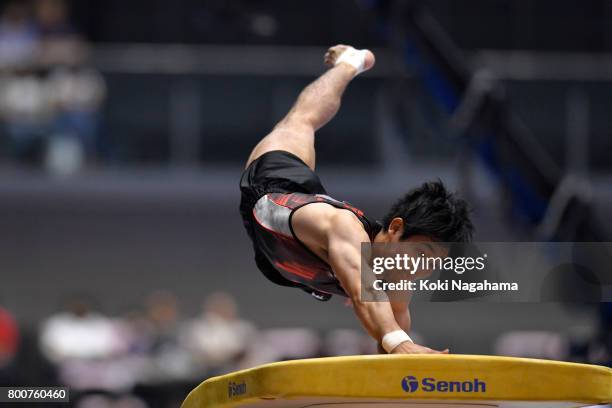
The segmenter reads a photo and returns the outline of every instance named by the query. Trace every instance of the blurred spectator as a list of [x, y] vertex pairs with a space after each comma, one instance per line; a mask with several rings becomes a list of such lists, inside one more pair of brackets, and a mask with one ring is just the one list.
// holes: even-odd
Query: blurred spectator
[[12, 366], [18, 350], [20, 337], [18, 327], [16, 322], [12, 315], [4, 308], [0, 307], [0, 385], [8, 385], [11, 381]]
[[253, 325], [239, 317], [237, 305], [233, 297], [227, 293], [219, 292], [209, 296], [204, 303], [201, 316], [192, 322], [187, 330], [185, 341], [195, 360], [200, 366], [216, 369], [235, 363], [247, 352], [249, 346], [254, 339], [255, 329]]
[[87, 52], [87, 46], [80, 35], [69, 21], [67, 6], [65, 0], [37, 0], [35, 3], [35, 12], [36, 24], [40, 40], [38, 59], [41, 65], [45, 66], [68, 65], [78, 65], [84, 62]]
[[179, 315], [178, 300], [174, 294], [168, 291], [159, 291], [151, 294], [147, 300], [147, 315], [151, 326], [150, 349], [149, 353], [150, 363], [147, 370], [143, 375], [143, 381], [151, 383], [190, 378], [192, 371], [192, 359], [179, 340], [184, 325]]
[[147, 315], [152, 325], [153, 343], [153, 349], [162, 349], [169, 345], [174, 345], [178, 343], [177, 338], [177, 334], [179, 323], [179, 316], [178, 303], [175, 295], [167, 291], [159, 291], [150, 295], [147, 300]]
[[51, 361], [59, 363], [73, 359], [102, 358], [109, 356], [116, 352], [119, 345], [117, 339], [116, 330], [111, 320], [105, 316], [92, 310], [89, 302], [83, 299], [77, 298], [69, 301], [67, 305], [66, 310], [50, 317], [43, 325], [41, 332], [41, 347], [46, 357]]
[[112, 393], [122, 393], [130, 391], [147, 371], [148, 357], [141, 352], [136, 354], [130, 349], [133, 340], [130, 323], [122, 319], [112, 319], [92, 310], [88, 301], [81, 299], [73, 299], [68, 304], [67, 311], [51, 317], [43, 326], [41, 333], [41, 347], [47, 358], [54, 363], [62, 383], [76, 390], [105, 390]]
[[50, 73], [46, 80], [51, 104], [55, 114], [50, 126], [50, 137], [45, 159], [46, 168], [55, 173], [64, 174], [73, 173], [83, 165], [85, 160], [94, 158], [97, 145], [97, 133], [99, 117], [98, 111], [106, 93], [104, 80], [96, 71], [84, 67], [87, 54], [87, 45], [69, 21], [67, 8], [65, 0], [37, 0], [35, 10], [36, 21], [40, 37], [40, 42], [38, 63], [43, 67], [49, 67]]
[[40, 39], [36, 24], [31, 14], [30, 3], [23, 1], [10, 1], [5, 6], [0, 17], [0, 64], [3, 74], [0, 78], [0, 112], [6, 124], [6, 131], [9, 137], [9, 147], [12, 155], [21, 160], [27, 159], [37, 156], [40, 152], [40, 143], [46, 131], [45, 126], [51, 115], [44, 84], [36, 74], [35, 67], [40, 43]]
[[37, 54], [39, 42], [39, 38], [35, 23], [31, 17], [28, 2], [15, 0], [7, 2], [2, 10], [0, 17], [0, 69], [13, 69], [25, 67], [31, 65], [34, 61]]
[[40, 334], [40, 348], [47, 359], [55, 364], [62, 382], [75, 389], [87, 389], [92, 388], [101, 389], [120, 390], [131, 386], [132, 373], [121, 364], [116, 364], [116, 357], [120, 356], [125, 350], [125, 345], [122, 341], [114, 321], [106, 316], [92, 310], [89, 302], [81, 298], [73, 298], [67, 304], [66, 310], [50, 317], [44, 322]]
[[49, 132], [49, 124], [53, 119], [53, 111], [50, 95], [44, 80], [33, 72], [24, 71], [18, 72], [7, 72], [0, 80], [0, 113], [5, 124], [5, 128], [8, 138], [10, 152], [13, 158], [21, 162], [35, 162], [41, 158], [46, 138]]
[[4, 308], [0, 307], [0, 369], [1, 369], [10, 363], [17, 353], [19, 341], [19, 332], [17, 324], [12, 315]]
[[153, 326], [147, 315], [142, 311], [138, 309], [134, 309], [127, 312], [117, 323], [119, 335], [126, 346], [126, 353], [133, 355], [146, 355], [152, 350], [154, 341], [153, 331]]
[[[34, 3], [33, 16], [28, 6], [29, 2], [9, 3], [0, 19], [0, 67], [5, 67], [0, 81], [0, 115], [4, 121], [10, 152], [13, 158], [20, 162], [43, 163], [50, 172], [57, 174], [71, 174], [78, 170], [88, 161], [95, 159], [98, 143], [99, 112], [106, 95], [105, 83], [101, 75], [93, 69], [86, 67], [87, 44], [70, 23], [65, 0], [39, 0]], [[20, 50], [17, 54], [12, 48]]]
[[51, 126], [46, 158], [46, 166], [52, 173], [69, 174], [81, 168], [86, 160], [94, 160], [98, 143], [97, 134], [99, 123], [99, 109], [105, 98], [106, 90], [104, 81], [100, 74], [91, 69], [79, 68], [56, 68], [47, 78], [48, 91], [55, 114]]

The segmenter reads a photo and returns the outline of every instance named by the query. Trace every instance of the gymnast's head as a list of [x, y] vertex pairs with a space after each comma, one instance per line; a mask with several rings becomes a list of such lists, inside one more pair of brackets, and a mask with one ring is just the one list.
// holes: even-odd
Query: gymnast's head
[[441, 242], [445, 243], [458, 242], [470, 242], [473, 231], [473, 225], [470, 219], [468, 203], [451, 192], [448, 192], [441, 180], [427, 182], [418, 187], [411, 190], [397, 201], [391, 208], [383, 220], [383, 228], [375, 238], [375, 242]]

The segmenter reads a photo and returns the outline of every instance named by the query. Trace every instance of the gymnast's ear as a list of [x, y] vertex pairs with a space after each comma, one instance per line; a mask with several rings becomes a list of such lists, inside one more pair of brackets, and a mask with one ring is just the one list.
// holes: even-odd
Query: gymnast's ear
[[399, 241], [403, 235], [404, 231], [404, 221], [401, 217], [396, 217], [391, 220], [387, 229], [387, 234], [389, 234], [393, 241]]

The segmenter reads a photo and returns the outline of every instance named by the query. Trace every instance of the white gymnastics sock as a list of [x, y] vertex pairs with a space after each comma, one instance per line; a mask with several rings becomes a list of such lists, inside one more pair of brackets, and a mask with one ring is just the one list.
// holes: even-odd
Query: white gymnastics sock
[[355, 75], [361, 74], [364, 70], [365, 60], [367, 54], [367, 50], [357, 50], [352, 47], [348, 47], [340, 56], [336, 61], [335, 66], [342, 62], [347, 63], [355, 68], [357, 71]]

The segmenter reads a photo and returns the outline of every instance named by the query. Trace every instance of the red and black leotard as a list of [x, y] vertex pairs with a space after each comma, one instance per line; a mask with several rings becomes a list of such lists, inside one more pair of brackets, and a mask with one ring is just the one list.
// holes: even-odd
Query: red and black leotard
[[275, 151], [263, 155], [249, 166], [243, 175], [241, 182], [242, 197], [241, 212], [245, 226], [253, 242], [258, 267], [269, 279], [280, 285], [300, 287], [313, 294], [317, 299], [326, 300], [333, 294], [346, 295], [328, 264], [309, 249], [297, 238], [292, 229], [291, 219], [297, 209], [313, 203], [326, 203], [335, 207], [350, 211], [358, 217], [369, 236], [372, 240], [379, 229], [376, 223], [371, 222], [361, 210], [345, 202], [339, 201], [327, 195], [315, 173], [303, 163], [300, 159], [288, 152]]

